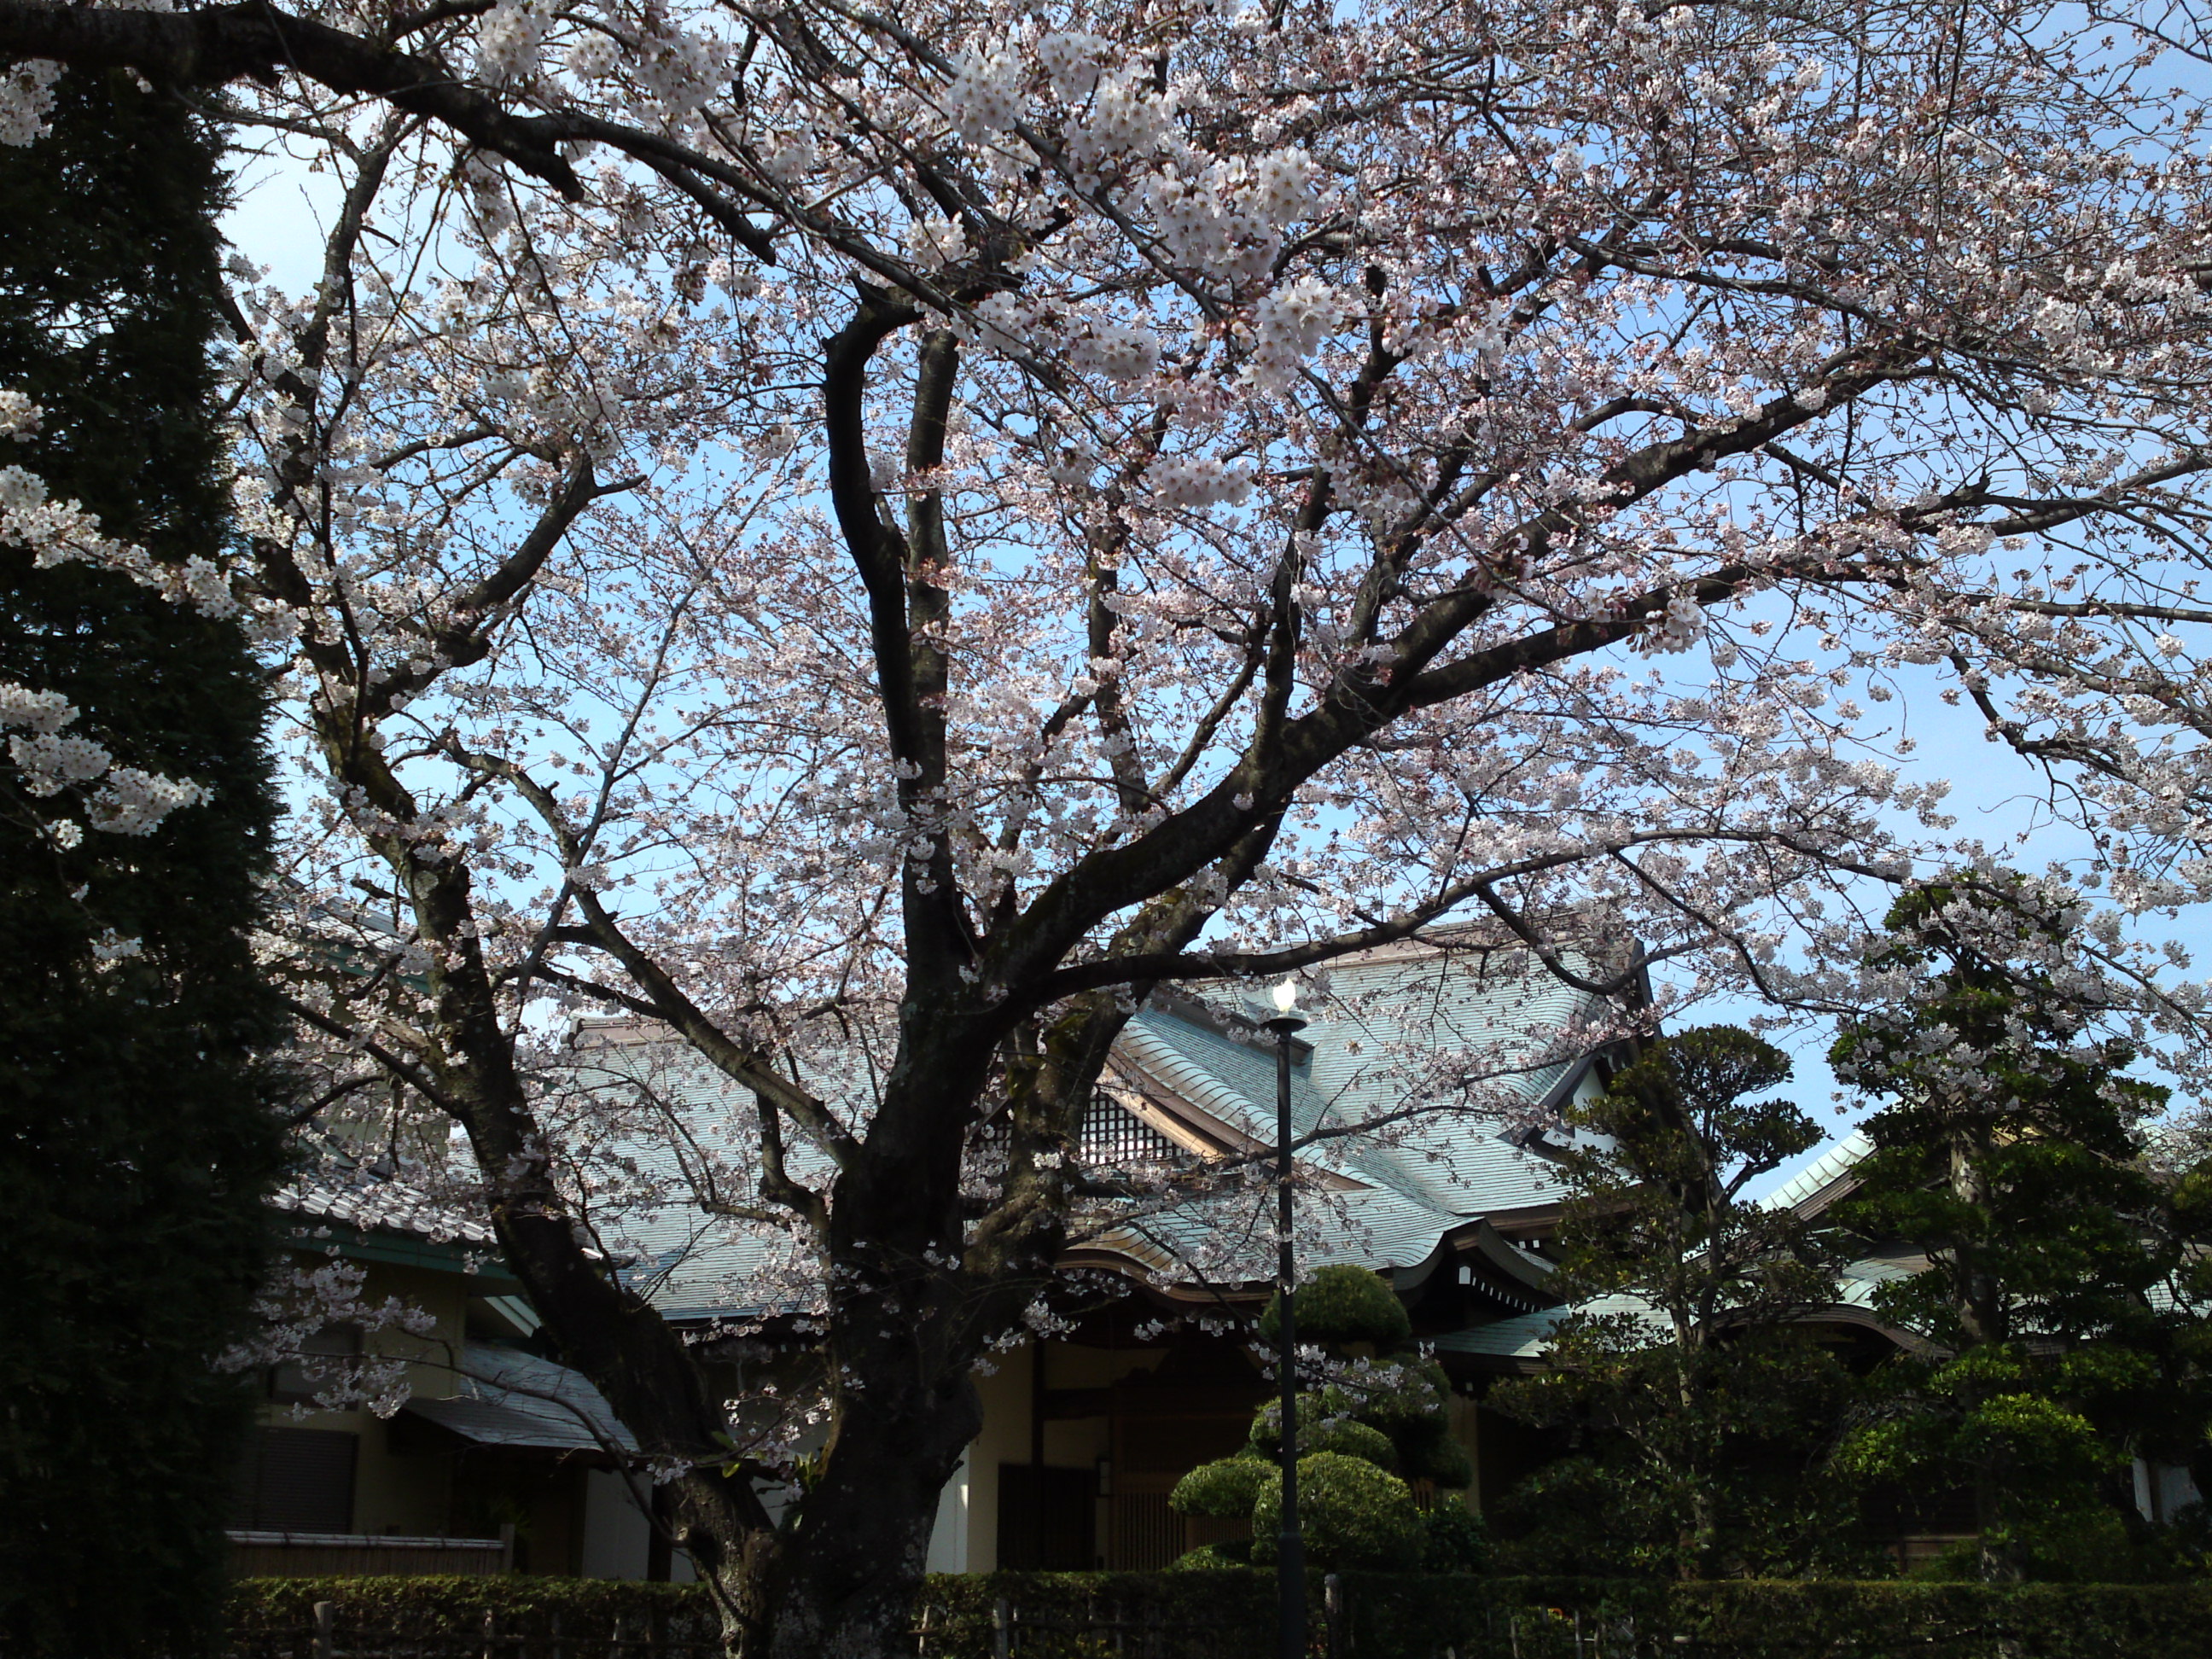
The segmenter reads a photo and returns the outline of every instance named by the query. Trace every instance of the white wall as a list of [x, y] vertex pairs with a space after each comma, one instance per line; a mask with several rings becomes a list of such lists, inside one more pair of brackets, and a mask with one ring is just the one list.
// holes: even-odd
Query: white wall
[[969, 1537], [970, 1453], [965, 1453], [942, 1491], [926, 1559], [926, 1571], [934, 1573], [963, 1573], [970, 1571]]
[[586, 1476], [585, 1519], [580, 1572], [586, 1578], [641, 1579], [646, 1576], [650, 1534], [649, 1523], [634, 1500], [624, 1479], [612, 1471], [590, 1470]]
[[[651, 1538], [650, 1523], [635, 1499], [629, 1482], [612, 1471], [586, 1471], [584, 1530], [580, 1571], [585, 1578], [642, 1579], [647, 1576]], [[697, 1576], [690, 1558], [681, 1551], [672, 1553], [670, 1577], [674, 1583], [692, 1583]]]
[[2188, 1469], [2176, 1465], [2147, 1462], [2138, 1457], [2133, 1466], [2136, 1502], [2144, 1520], [2157, 1522], [2170, 1522], [2180, 1509], [2202, 1500]]

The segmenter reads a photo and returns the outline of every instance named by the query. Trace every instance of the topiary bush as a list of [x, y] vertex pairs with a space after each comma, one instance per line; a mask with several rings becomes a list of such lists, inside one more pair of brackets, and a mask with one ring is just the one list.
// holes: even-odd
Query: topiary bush
[[1182, 1477], [1170, 1496], [1170, 1506], [1178, 1513], [1217, 1517], [1248, 1516], [1252, 1514], [1261, 1486], [1275, 1484], [1279, 1478], [1273, 1467], [1261, 1461], [1237, 1457], [1204, 1464]]
[[[1424, 1544], [1423, 1522], [1406, 1482], [1363, 1459], [1321, 1451], [1298, 1459], [1299, 1510], [1306, 1563], [1313, 1570], [1325, 1571], [1348, 1567], [1409, 1569], [1419, 1565]], [[1273, 1561], [1281, 1522], [1280, 1480], [1267, 1483], [1260, 1489], [1253, 1509], [1253, 1562], [1261, 1565]]]
[[[1387, 1352], [1411, 1340], [1411, 1326], [1405, 1309], [1386, 1281], [1370, 1269], [1340, 1263], [1319, 1268], [1296, 1292], [1296, 1320], [1298, 1340], [1335, 1347], [1365, 1342]], [[1260, 1334], [1270, 1343], [1279, 1336], [1279, 1296], [1271, 1300], [1260, 1322]]]
[[[1337, 1351], [1339, 1364], [1323, 1387], [1297, 1397], [1297, 1448], [1302, 1473], [1310, 1463], [1322, 1471], [1314, 1494], [1302, 1493], [1302, 1520], [1310, 1559], [1320, 1568], [1343, 1563], [1424, 1571], [1433, 1557], [1442, 1571], [1462, 1571], [1482, 1553], [1460, 1523], [1443, 1520], [1435, 1547], [1406, 1482], [1416, 1479], [1451, 1492], [1473, 1482], [1473, 1462], [1449, 1432], [1449, 1381], [1435, 1360], [1398, 1350], [1409, 1341], [1410, 1323], [1386, 1280], [1364, 1268], [1340, 1266], [1322, 1268], [1298, 1292], [1299, 1333]], [[1246, 1446], [1234, 1456], [1194, 1470], [1178, 1484], [1169, 1501], [1179, 1513], [1220, 1517], [1251, 1516], [1255, 1540], [1254, 1561], [1272, 1560], [1281, 1496], [1276, 1467], [1282, 1440], [1281, 1403], [1271, 1401], [1255, 1413]], [[1187, 1561], [1193, 1568], [1216, 1567], [1231, 1558], [1194, 1550]], [[1352, 1358], [1341, 1352], [1347, 1345], [1368, 1345], [1375, 1351]], [[1330, 1509], [1361, 1504], [1372, 1512], [1356, 1515]], [[1261, 1330], [1277, 1330], [1272, 1306]]]
[[[1388, 1436], [1371, 1425], [1345, 1416], [1330, 1413], [1326, 1395], [1301, 1395], [1297, 1402], [1298, 1449], [1301, 1455], [1324, 1450], [1362, 1458], [1394, 1473], [1399, 1469], [1398, 1450]], [[1279, 1402], [1272, 1402], [1256, 1414], [1249, 1433], [1249, 1449], [1271, 1464], [1279, 1455], [1280, 1412]]]

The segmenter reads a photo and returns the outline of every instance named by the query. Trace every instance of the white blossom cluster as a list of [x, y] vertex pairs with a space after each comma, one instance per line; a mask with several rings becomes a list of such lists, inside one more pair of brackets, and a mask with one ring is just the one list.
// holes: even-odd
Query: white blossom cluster
[[[394, 1296], [372, 1303], [362, 1295], [368, 1271], [358, 1263], [334, 1259], [319, 1266], [291, 1265], [277, 1272], [255, 1304], [258, 1328], [251, 1337], [226, 1349], [216, 1360], [217, 1369], [234, 1373], [288, 1364], [300, 1368], [310, 1396], [292, 1407], [295, 1417], [317, 1411], [365, 1407], [381, 1419], [393, 1417], [412, 1394], [411, 1364], [423, 1363], [453, 1364], [456, 1357], [429, 1342], [437, 1327], [433, 1315]], [[331, 1328], [349, 1328], [362, 1334], [363, 1352], [349, 1356], [313, 1354], [304, 1351], [307, 1340]], [[408, 1340], [387, 1344], [376, 1340], [388, 1333]]]
[[1239, 504], [1250, 497], [1255, 482], [1249, 468], [1209, 457], [1164, 457], [1149, 463], [1143, 474], [1146, 488], [1163, 503], [1179, 507], [1204, 507], [1223, 503]]
[[1105, 319], [1095, 321], [1069, 343], [1069, 361], [1081, 372], [1101, 374], [1110, 380], [1126, 384], [1144, 380], [1152, 374], [1158, 364], [1158, 342], [1156, 334], [1144, 324]]
[[[80, 711], [61, 695], [0, 682], [0, 730], [15, 727], [8, 736], [8, 754], [25, 791], [34, 799], [50, 799], [73, 788], [81, 791], [86, 820], [96, 830], [127, 836], [148, 836], [174, 811], [207, 799], [204, 786], [130, 767], [116, 766], [111, 751], [94, 740], [64, 730], [79, 718]], [[64, 819], [48, 823], [47, 833], [64, 847], [77, 845], [82, 835], [74, 821]]]
[[1021, 118], [1023, 107], [1023, 66], [1004, 46], [986, 44], [966, 53], [944, 95], [945, 108], [955, 131], [973, 144], [984, 144], [1015, 126]]
[[1309, 276], [1276, 287], [1261, 297], [1254, 308], [1252, 353], [1248, 374], [1256, 383], [1273, 391], [1282, 389], [1319, 346], [1334, 321], [1335, 295], [1327, 283]]
[[544, 42], [552, 20], [550, 12], [533, 0], [501, 0], [484, 15], [477, 33], [477, 72], [489, 85], [505, 86], [529, 82], [539, 73]]
[[32, 59], [10, 64], [0, 71], [0, 143], [16, 148], [33, 143], [47, 132], [46, 118], [53, 106], [53, 88], [60, 74], [60, 65], [49, 61]]
[[[61, 694], [0, 683], [0, 731], [9, 730], [8, 756], [29, 797], [42, 800], [77, 790], [85, 823], [110, 834], [135, 837], [150, 835], [174, 811], [207, 799], [204, 786], [139, 768], [117, 765], [112, 751], [91, 738], [68, 731], [82, 713]], [[52, 503], [43, 481], [17, 465], [0, 466], [0, 543], [28, 549], [40, 568], [77, 560], [125, 572], [171, 601], [219, 617], [239, 611], [225, 574], [198, 555], [179, 564], [160, 565], [140, 549], [106, 538], [77, 502]], [[41, 415], [36, 404], [18, 391], [0, 391], [0, 438], [28, 434], [38, 431]], [[82, 843], [82, 825], [65, 817], [45, 822], [45, 833], [65, 849]]]

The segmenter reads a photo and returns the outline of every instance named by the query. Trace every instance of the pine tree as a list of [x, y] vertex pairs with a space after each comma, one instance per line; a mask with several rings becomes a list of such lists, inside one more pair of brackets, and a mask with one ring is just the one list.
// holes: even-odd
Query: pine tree
[[1577, 1140], [1561, 1159], [1566, 1186], [1553, 1287], [1573, 1304], [1550, 1334], [1544, 1374], [1498, 1386], [1491, 1403], [1526, 1422], [1565, 1432], [1577, 1450], [1532, 1476], [1506, 1505], [1516, 1557], [1595, 1571], [1661, 1571], [1690, 1577], [1837, 1566], [1847, 1537], [1836, 1507], [1844, 1494], [1818, 1478], [1852, 1379], [1799, 1319], [1836, 1298], [1835, 1252], [1796, 1214], [1746, 1200], [1747, 1187], [1820, 1141], [1818, 1125], [1787, 1099], [1757, 1097], [1788, 1081], [1792, 1067], [1781, 1050], [1735, 1027], [1691, 1029], [1653, 1044], [1599, 1097], [1568, 1109]]
[[2039, 903], [2033, 883], [2014, 879], [1932, 885], [1899, 899], [1889, 916], [1890, 939], [1871, 965], [1915, 982], [1908, 1011], [1848, 1022], [1833, 1051], [1838, 1073], [1887, 1103], [1863, 1124], [1875, 1150], [1859, 1165], [1860, 1189], [1836, 1216], [1868, 1238], [1917, 1248], [1929, 1267], [1878, 1291], [1876, 1310], [1934, 1344], [1931, 1355], [1891, 1361], [1882, 1408], [1845, 1449], [1845, 1462], [1868, 1478], [1972, 1492], [1978, 1537], [1972, 1565], [1983, 1577], [2124, 1576], [2139, 1564], [2129, 1463], [2136, 1454], [2185, 1457], [2212, 1422], [2212, 1336], [2203, 1314], [2202, 1178], [2172, 1182], [2145, 1158], [2143, 1127], [2166, 1103], [2165, 1088], [2126, 1074], [2138, 1056], [2125, 1042], [2094, 1035], [2094, 1007], [2067, 986], [2068, 924]]
[[[211, 1363], [239, 1331], [269, 1255], [265, 1196], [280, 1165], [282, 1139], [264, 1054], [278, 1033], [274, 1002], [257, 979], [250, 947], [275, 817], [262, 684], [239, 627], [182, 609], [115, 573], [74, 563], [39, 569], [21, 548], [0, 549], [0, 681], [63, 695], [82, 712], [74, 727], [128, 765], [201, 784], [207, 793], [141, 837], [88, 830], [72, 845], [46, 832], [47, 806], [0, 767], [0, 1199], [11, 1252], [0, 1360], [0, 1642], [55, 1654], [196, 1653], [215, 1641], [229, 1474], [248, 1414], [242, 1387]], [[220, 138], [202, 119], [121, 75], [70, 76], [60, 86], [50, 136], [0, 157], [0, 389], [26, 394], [44, 410], [40, 428], [0, 453], [165, 562], [219, 553], [229, 533], [210, 348], [219, 311]]]

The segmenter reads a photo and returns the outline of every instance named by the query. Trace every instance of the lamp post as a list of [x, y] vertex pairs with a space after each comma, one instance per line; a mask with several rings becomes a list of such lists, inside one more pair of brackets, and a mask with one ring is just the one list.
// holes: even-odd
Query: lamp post
[[1278, 1368], [1280, 1405], [1279, 1461], [1281, 1480], [1281, 1526], [1278, 1541], [1279, 1620], [1279, 1659], [1304, 1659], [1306, 1650], [1302, 1533], [1297, 1508], [1297, 1390], [1294, 1303], [1295, 1267], [1292, 1239], [1293, 1215], [1291, 1096], [1293, 1036], [1308, 1023], [1295, 1012], [1297, 987], [1287, 979], [1272, 991], [1278, 1017], [1265, 1022], [1276, 1041], [1277, 1100]]

